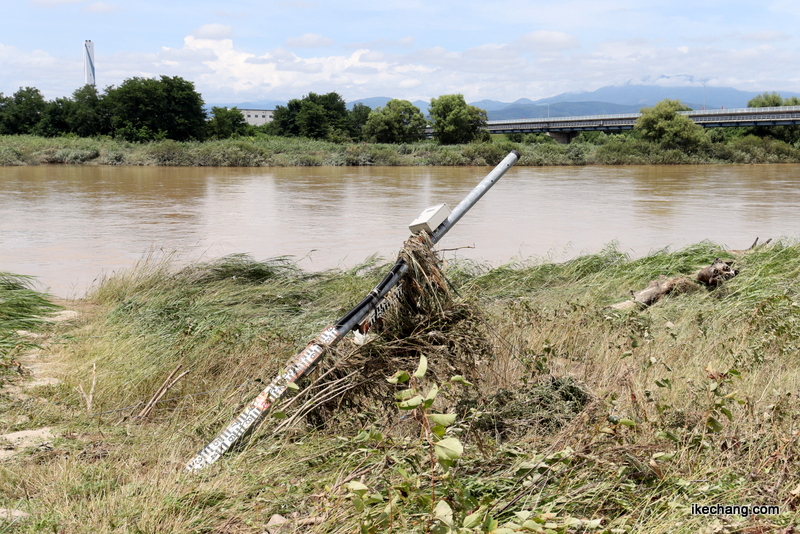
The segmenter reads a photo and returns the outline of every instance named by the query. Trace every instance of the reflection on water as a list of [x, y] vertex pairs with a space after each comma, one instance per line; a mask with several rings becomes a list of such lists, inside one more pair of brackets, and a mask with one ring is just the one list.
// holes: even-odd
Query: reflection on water
[[[129, 267], [150, 250], [178, 253], [184, 261], [213, 258], [232, 253], [247, 253], [258, 259], [289, 255], [300, 259], [300, 265], [310, 270], [354, 266], [374, 254], [392, 259], [408, 234], [407, 225], [427, 206], [446, 201], [452, 208], [490, 169], [486, 168], [440, 167], [198, 168], [61, 166], [0, 167], [0, 270], [35, 276], [59, 296], [81, 296], [98, 275]], [[677, 248], [706, 239], [743, 249], [756, 237], [796, 237], [800, 227], [800, 165], [763, 165], [749, 166], [514, 167], [445, 238], [442, 247], [460, 249], [446, 254], [499, 264], [532, 256], [563, 260], [617, 241], [621, 250], [637, 257], [665, 247]]]

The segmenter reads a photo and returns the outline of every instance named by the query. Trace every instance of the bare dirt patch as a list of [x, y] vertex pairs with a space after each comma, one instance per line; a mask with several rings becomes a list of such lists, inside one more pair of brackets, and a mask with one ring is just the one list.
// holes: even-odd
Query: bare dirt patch
[[[24, 402], [36, 397], [30, 391], [42, 386], [56, 385], [61, 382], [62, 370], [49, 346], [57, 336], [61, 325], [78, 321], [82, 314], [74, 309], [66, 309], [47, 317], [47, 321], [57, 325], [55, 329], [43, 333], [23, 331], [17, 332], [39, 347], [18, 355], [16, 359], [19, 375], [13, 379], [3, 381], [0, 392], [15, 402]], [[0, 461], [6, 460], [27, 449], [45, 450], [52, 447], [52, 440], [56, 437], [50, 427], [16, 431], [0, 435]], [[74, 301], [61, 301], [59, 305], [73, 307]]]

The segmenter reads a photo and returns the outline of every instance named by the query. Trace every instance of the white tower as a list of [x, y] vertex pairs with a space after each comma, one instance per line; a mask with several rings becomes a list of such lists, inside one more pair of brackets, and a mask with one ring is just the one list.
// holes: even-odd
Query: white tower
[[85, 78], [85, 84], [88, 85], [95, 86], [95, 73], [94, 50], [94, 46], [92, 40], [87, 40], [84, 42]]

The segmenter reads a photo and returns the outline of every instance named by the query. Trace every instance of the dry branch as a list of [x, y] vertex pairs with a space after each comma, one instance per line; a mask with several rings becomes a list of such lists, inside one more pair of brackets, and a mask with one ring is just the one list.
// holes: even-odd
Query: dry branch
[[686, 277], [682, 276], [651, 281], [648, 287], [637, 292], [631, 292], [632, 299], [609, 306], [609, 308], [620, 310], [630, 309], [635, 307], [644, 308], [653, 304], [665, 296], [674, 292], [681, 293], [685, 293], [699, 288], [693, 281]]
[[182, 365], [180, 363], [162, 384], [138, 415], [139, 418], [145, 418], [149, 416], [155, 405], [159, 402], [166, 392], [174, 386], [180, 379], [186, 375], [190, 371], [185, 371], [175, 378], [173, 378], [177, 372], [181, 369]]
[[[701, 287], [691, 279], [685, 276], [667, 278], [662, 276], [657, 280], [651, 281], [647, 288], [635, 292], [631, 291], [631, 299], [609, 306], [610, 309], [623, 310], [634, 308], [645, 308], [654, 304], [667, 295], [675, 293], [677, 294], [686, 293], [697, 290]], [[712, 264], [701, 269], [695, 277], [696, 281], [701, 283], [708, 287], [715, 287], [737, 275], [738, 271], [734, 269], [732, 261], [723, 261], [717, 257]]]

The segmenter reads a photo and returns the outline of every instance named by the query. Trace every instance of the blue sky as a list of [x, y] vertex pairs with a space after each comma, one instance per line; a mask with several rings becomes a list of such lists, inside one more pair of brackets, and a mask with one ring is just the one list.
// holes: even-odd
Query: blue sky
[[445, 94], [462, 93], [468, 101], [491, 99], [509, 102], [522, 98], [538, 99], [569, 91], [576, 92], [632, 82], [723, 86], [752, 91], [800, 91], [800, 2], [793, 0], [738, 1], [632, 0], [568, 0], [564, 1], [470, 0], [227, 1], [203, 0], [0, 0], [4, 16], [0, 22], [0, 92], [9, 95], [24, 85], [39, 88], [48, 99], [69, 95], [83, 84], [83, 41], [90, 38], [95, 46], [98, 86], [104, 88], [134, 76], [178, 75], [194, 82], [207, 103], [230, 103], [265, 99], [286, 100], [312, 92], [338, 91], [347, 101], [376, 96], [425, 100]]

